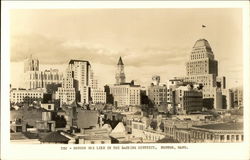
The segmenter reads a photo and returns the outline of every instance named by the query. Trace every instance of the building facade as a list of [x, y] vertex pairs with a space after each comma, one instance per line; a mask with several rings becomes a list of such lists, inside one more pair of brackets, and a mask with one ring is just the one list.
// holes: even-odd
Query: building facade
[[57, 92], [56, 93], [55, 98], [60, 100], [60, 105], [65, 104], [70, 105], [68, 104], [72, 104], [75, 100], [76, 102], [76, 94], [74, 86], [74, 79], [72, 78], [72, 74], [73, 74], [71, 70], [68, 68], [65, 75], [64, 76], [62, 86], [63, 87], [59, 87]]
[[203, 103], [202, 96], [202, 92], [192, 88], [192, 87], [188, 85], [189, 86], [181, 86], [176, 89], [175, 94], [175, 98], [176, 112], [179, 114], [186, 114], [191, 112], [202, 111]]
[[124, 69], [124, 65], [120, 56], [117, 66], [117, 71], [115, 75], [116, 83], [116, 84], [110, 86], [110, 94], [112, 94], [114, 103], [115, 106], [119, 107], [123, 107], [132, 105], [140, 105], [141, 103], [140, 89], [140, 85], [135, 85], [133, 80], [131, 83], [125, 83], [125, 76]]
[[[194, 82], [203, 84], [204, 88], [204, 89], [208, 89], [212, 87], [216, 87], [216, 78], [218, 75], [218, 62], [214, 59], [214, 55], [211, 47], [207, 40], [203, 39], [198, 39], [200, 40], [197, 40], [192, 50], [189, 60], [186, 64], [186, 68], [187, 76], [190, 81], [194, 81]], [[204, 90], [204, 97], [210, 97], [207, 92], [207, 90]]]
[[214, 87], [216, 87], [216, 78], [218, 75], [218, 64], [217, 60], [215, 60], [213, 52], [211, 47], [207, 40], [203, 39], [198, 39], [193, 47], [189, 60], [186, 64], [186, 69], [187, 77], [186, 77], [188, 81], [199, 83], [203, 85], [203, 98], [210, 98], [212, 97], [212, 93], [211, 93]]
[[41, 101], [43, 99], [43, 95], [45, 91], [41, 89], [32, 90], [16, 89], [12, 89], [10, 92], [10, 102], [13, 103], [20, 103], [25, 102], [29, 103], [29, 104], [34, 102], [35, 101]]
[[210, 124], [206, 125], [196, 126], [191, 127], [190, 133], [191, 135], [191, 142], [196, 143], [203, 143], [201, 142], [210, 143], [226, 143], [231, 142], [229, 143], [236, 142], [240, 142], [244, 141], [243, 128], [243, 124], [241, 123], [220, 123], [218, 124]]
[[88, 61], [80, 60], [70, 60], [69, 63], [69, 70], [72, 71], [72, 77], [74, 82], [74, 86], [76, 93], [76, 101], [79, 103], [84, 104], [88, 104], [90, 99], [90, 88], [91, 78], [90, 80], [91, 74], [91, 66], [89, 62]]
[[93, 100], [91, 100], [93, 104], [100, 104], [98, 103], [105, 104], [106, 102], [106, 91], [105, 93], [103, 89], [92, 89], [91, 87], [91, 99]]
[[37, 59], [32, 58], [32, 56], [31, 56], [24, 61], [24, 84], [26, 89], [47, 88], [45, 87], [49, 84], [55, 83], [53, 84], [61, 84], [62, 82], [63, 74], [59, 72], [60, 71], [56, 69], [52, 69], [43, 71], [39, 71], [39, 60]]
[[160, 76], [154, 76], [152, 77], [153, 83], [148, 88], [148, 97], [152, 103], [153, 102], [156, 105], [166, 104], [167, 102], [167, 87], [166, 85], [162, 85], [158, 84], [160, 83]]
[[232, 89], [232, 91], [234, 96], [233, 100], [234, 98], [234, 106], [237, 107], [243, 107], [243, 87], [241, 86], [242, 87], [237, 87]]
[[[189, 60], [186, 64], [186, 71], [187, 75], [188, 76], [184, 77], [184, 81], [198, 83], [198, 84], [202, 84], [203, 97], [206, 101], [206, 105], [209, 108], [221, 109], [223, 108], [222, 103], [222, 95], [220, 90], [219, 92], [219, 88], [221, 90], [226, 88], [226, 78], [224, 77], [218, 77], [218, 61], [214, 59], [214, 54], [211, 47], [209, 43], [206, 39], [198, 39], [192, 49], [191, 54]], [[211, 104], [207, 103], [207, 102], [211, 102]]]
[[132, 105], [139, 105], [141, 104], [140, 91], [140, 87], [139, 85], [135, 85], [128, 83], [129, 84], [114, 85], [110, 87], [110, 92], [113, 96], [114, 98], [114, 102], [115, 106], [120, 107], [128, 106]]

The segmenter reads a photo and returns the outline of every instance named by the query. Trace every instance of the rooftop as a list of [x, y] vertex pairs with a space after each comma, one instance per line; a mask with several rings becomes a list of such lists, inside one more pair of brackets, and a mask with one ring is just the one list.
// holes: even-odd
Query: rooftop
[[22, 133], [18, 132], [16, 133], [11, 133], [10, 136], [10, 140], [18, 140], [29, 139]]
[[89, 128], [97, 125], [98, 123], [98, 118], [99, 114], [98, 111], [81, 110], [80, 110], [77, 114], [78, 119], [77, 120], [77, 124], [79, 128]]
[[61, 135], [59, 131], [54, 131], [56, 132], [52, 132], [47, 135], [41, 139], [39, 140], [42, 142], [53, 142], [51, 143], [55, 142], [53, 143], [62, 142], [68, 142], [70, 139], [62, 135]]
[[83, 60], [73, 60], [73, 59], [69, 61], [69, 64], [74, 64], [74, 62], [85, 62], [89, 65], [90, 65], [89, 61]]
[[108, 140], [112, 139], [108, 136], [104, 135], [92, 135], [88, 136], [79, 136], [80, 139], [89, 140]]
[[218, 123], [216, 124], [212, 124], [197, 126], [192, 126], [194, 127], [203, 129], [218, 130], [243, 130], [243, 123]]
[[193, 47], [194, 48], [200, 47], [204, 47], [205, 45], [206, 48], [210, 48], [211, 50], [211, 47], [209, 43], [206, 39], [199, 39], [199, 41], [198, 39]]

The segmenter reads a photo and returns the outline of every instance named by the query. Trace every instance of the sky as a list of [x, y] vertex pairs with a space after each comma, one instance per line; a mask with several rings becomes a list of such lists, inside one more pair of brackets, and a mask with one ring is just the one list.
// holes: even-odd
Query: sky
[[[229, 88], [242, 84], [243, 75], [242, 34], [242, 9], [219, 8], [209, 9], [171, 9], [167, 8], [159, 9], [153, 9], [42, 9], [20, 9], [11, 10], [10, 17], [11, 77], [11, 83], [13, 87], [22, 87], [23, 83], [23, 60], [31, 54], [40, 61], [40, 70], [52, 68], [56, 68], [63, 72], [67, 66], [70, 59], [76, 59], [87, 60], [90, 62], [96, 77], [101, 86], [115, 83], [115, 77], [116, 67], [119, 57], [121, 56], [125, 65], [126, 81], [134, 80], [138, 83], [144, 86], [149, 86], [153, 75], [160, 75], [162, 84], [175, 76], [186, 76], [185, 64], [188, 60], [193, 46], [198, 39], [203, 38], [208, 40], [214, 53], [216, 61], [218, 59], [219, 76], [226, 76], [228, 89]], [[207, 25], [203, 29], [201, 25]]]

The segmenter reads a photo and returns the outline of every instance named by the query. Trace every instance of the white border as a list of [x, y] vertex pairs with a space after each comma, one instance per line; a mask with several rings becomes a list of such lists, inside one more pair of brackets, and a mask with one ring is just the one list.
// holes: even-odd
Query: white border
[[[1, 58], [2, 56], [1, 67], [1, 117], [1, 159], [80, 159], [86, 158], [91, 159], [153, 159], [164, 159], [168, 158], [173, 159], [227, 159], [237, 160], [250, 158], [249, 153], [249, 105], [249, 23], [249, 2], [240, 2], [214, 1], [210, 2], [206, 1], [201, 2], [193, 1], [186, 2], [182, 1], [175, 2], [157, 1], [127, 1], [111, 1], [103, 2], [105, 1], [93, 2], [89, 1], [83, 2], [78, 1], [74, 2], [68, 1], [48, 1], [40, 2], [30, 1], [14, 2], [2, 1], [2, 26], [1, 30], [2, 38]], [[84, 150], [64, 151], [60, 150], [61, 145], [13, 145], [9, 144], [9, 102], [9, 84], [10, 80], [9, 67], [9, 52], [9, 13], [10, 9], [43, 9], [41, 8], [48, 9], [60, 9], [91, 8], [243, 8], [243, 50], [244, 54], [243, 58], [244, 68], [244, 120], [245, 142], [237, 144], [183, 144], [188, 147], [188, 150], [112, 150], [107, 150], [103, 151], [99, 150]], [[135, 145], [139, 146], [145, 144], [129, 144], [129, 146]], [[182, 144], [173, 144], [174, 147]], [[150, 144], [156, 146], [160, 145]]]

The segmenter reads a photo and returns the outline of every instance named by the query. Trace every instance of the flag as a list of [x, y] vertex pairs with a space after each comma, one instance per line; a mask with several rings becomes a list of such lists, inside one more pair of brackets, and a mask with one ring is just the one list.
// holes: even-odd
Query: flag
[[203, 25], [202, 24], [202, 28], [205, 28], [207, 26]]

